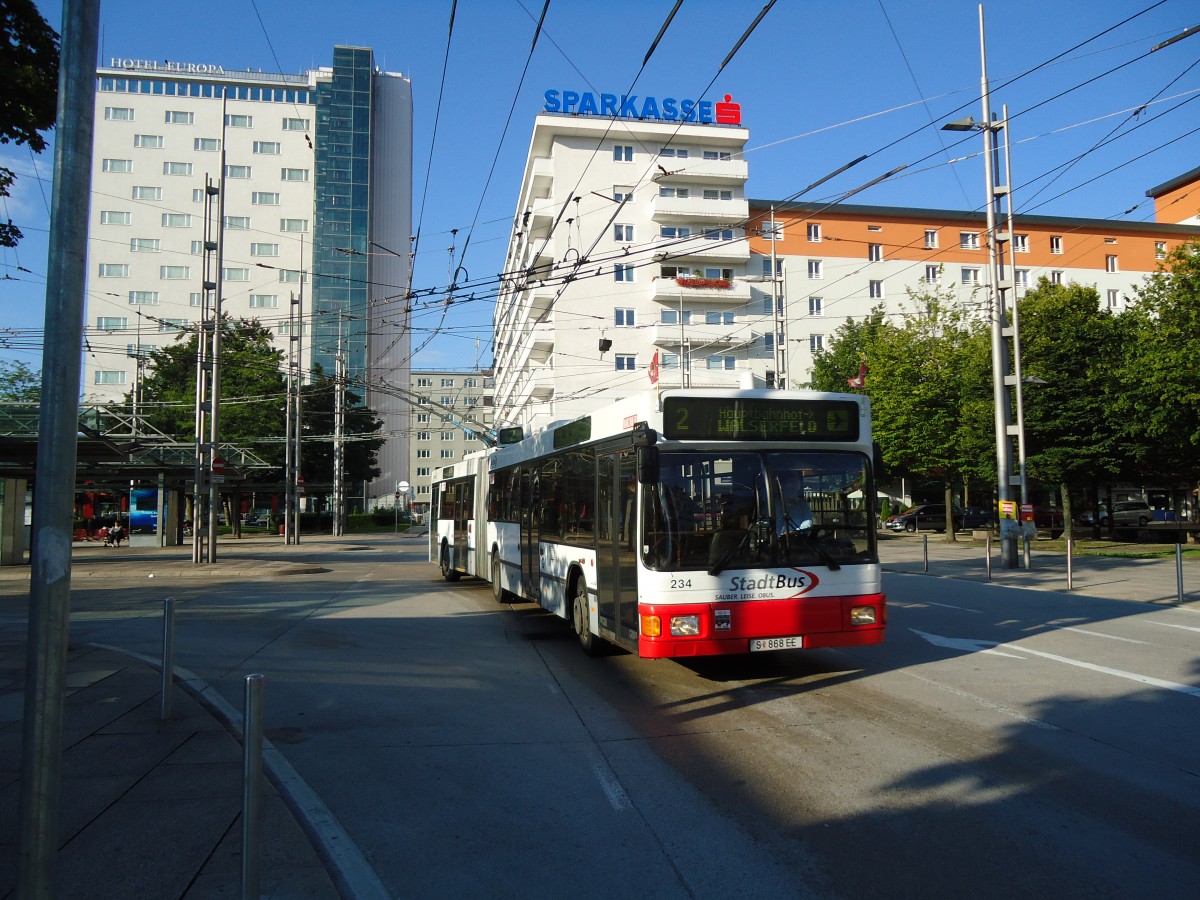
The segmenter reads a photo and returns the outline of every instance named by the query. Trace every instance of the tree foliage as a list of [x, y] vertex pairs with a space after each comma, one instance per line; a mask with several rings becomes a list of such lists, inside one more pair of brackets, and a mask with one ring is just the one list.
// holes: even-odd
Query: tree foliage
[[[32, 151], [39, 153], [45, 149], [46, 141], [40, 132], [53, 127], [56, 118], [57, 88], [59, 64], [59, 37], [39, 13], [33, 0], [5, 0], [0, 6], [0, 27], [4, 30], [0, 44], [0, 143], [28, 144]], [[15, 246], [23, 235], [10, 219], [0, 223], [0, 246]], [[0, 197], [8, 196], [16, 176], [9, 168], [0, 167]]]
[[[333, 442], [322, 437], [334, 435], [337, 384], [334, 379], [325, 375], [318, 365], [309, 385], [302, 390], [303, 401], [301, 470], [307, 484], [332, 483], [334, 475]], [[382, 473], [376, 465], [378, 452], [385, 442], [379, 435], [383, 424], [373, 410], [361, 405], [361, 396], [347, 389], [344, 399], [345, 409], [343, 463], [344, 481], [349, 484], [373, 480]]]
[[32, 369], [22, 361], [1, 361], [0, 366], [0, 402], [21, 403], [32, 403], [40, 401], [41, 389], [41, 373]]

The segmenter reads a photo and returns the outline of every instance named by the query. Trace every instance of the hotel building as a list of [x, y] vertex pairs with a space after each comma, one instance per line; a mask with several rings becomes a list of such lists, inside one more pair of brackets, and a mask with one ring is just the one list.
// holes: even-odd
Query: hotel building
[[[738, 124], [702, 124], [557, 112], [536, 116], [494, 318], [495, 422], [536, 427], [585, 413], [607, 402], [653, 386], [705, 386], [806, 387], [815, 353], [828, 346], [845, 319], [866, 317], [877, 305], [896, 316], [910, 310], [908, 293], [938, 288], [986, 314], [989, 276], [986, 225], [983, 212], [746, 199], [748, 130]], [[1173, 218], [1159, 223], [1022, 215], [1014, 219], [1015, 285], [1018, 298], [1041, 278], [1096, 286], [1102, 304], [1118, 310], [1175, 245], [1200, 236], [1197, 202], [1180, 202], [1200, 181], [1200, 169], [1155, 189], [1160, 219], [1168, 208]]]
[[353, 388], [382, 417], [387, 441], [378, 458], [383, 473], [368, 493], [391, 496], [396, 482], [407, 478], [409, 404], [396, 396], [408, 389], [409, 331], [403, 299], [408, 288], [411, 221], [411, 86], [407, 77], [375, 69], [370, 48], [334, 47], [332, 66], [294, 75], [231, 70], [216, 66], [115, 58], [97, 71], [92, 203], [90, 212], [88, 302], [83, 391], [86, 402], [115, 401], [135, 391], [146, 354], [193, 331], [218, 298], [224, 316], [257, 319], [272, 332], [287, 357], [296, 309], [303, 372], [318, 364], [331, 375], [340, 352]]

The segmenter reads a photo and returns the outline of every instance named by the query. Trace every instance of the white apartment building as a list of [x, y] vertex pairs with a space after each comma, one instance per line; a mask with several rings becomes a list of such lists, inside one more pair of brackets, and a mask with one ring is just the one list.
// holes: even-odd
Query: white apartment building
[[462, 458], [465, 454], [485, 448], [488, 444], [478, 434], [493, 431], [493, 402], [494, 382], [491, 370], [468, 369], [458, 370], [421, 370], [412, 372], [413, 391], [419, 396], [413, 415], [408, 503], [414, 511], [423, 514], [428, 512], [431, 496], [432, 471]]
[[649, 371], [656, 356], [663, 385], [734, 386], [753, 376], [763, 380], [772, 367], [773, 354], [762, 339], [773, 332], [769, 299], [745, 278], [751, 253], [744, 226], [749, 214], [744, 188], [749, 172], [742, 154], [749, 132], [741, 126], [545, 113], [536, 118], [494, 320], [497, 423], [533, 426], [579, 415], [617, 397], [650, 388]]
[[255, 318], [272, 331], [286, 358], [293, 329], [299, 332], [303, 373], [318, 363], [331, 375], [338, 352], [346, 357], [353, 389], [382, 417], [388, 441], [378, 457], [383, 473], [369, 493], [391, 497], [396, 482], [407, 478], [409, 405], [398, 397], [407, 388], [410, 341], [402, 304], [377, 302], [384, 295], [404, 295], [411, 219], [411, 85], [407, 78], [375, 69], [369, 48], [334, 47], [332, 66], [295, 75], [226, 69], [220, 66], [114, 58], [97, 72], [83, 392], [86, 403], [116, 400], [136, 391], [140, 366], [152, 350], [168, 345], [194, 329], [219, 298], [222, 312], [232, 318]]
[[[654, 373], [660, 386], [807, 386], [816, 353], [829, 346], [841, 324], [882, 306], [890, 316], [912, 311], [908, 293], [935, 288], [987, 316], [989, 288], [988, 237], [982, 212], [746, 199], [749, 171], [742, 152], [749, 136], [736, 114], [702, 124], [630, 116], [623, 105], [575, 99], [573, 111], [551, 90], [546, 109], [535, 121], [494, 318], [495, 415], [497, 424], [534, 427], [573, 417], [651, 385]], [[1200, 236], [1196, 221], [1199, 169], [1152, 189], [1159, 223], [1016, 215], [1014, 221], [1012, 274], [1018, 299], [1040, 279], [1096, 286], [1102, 306], [1123, 309], [1137, 286], [1180, 243]]]

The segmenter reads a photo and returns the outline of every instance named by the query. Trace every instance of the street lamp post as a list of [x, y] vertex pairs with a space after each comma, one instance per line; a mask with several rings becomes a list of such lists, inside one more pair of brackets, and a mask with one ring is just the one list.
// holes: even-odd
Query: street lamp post
[[[970, 117], [945, 124], [942, 128], [949, 131], [981, 131], [984, 138], [984, 159], [987, 190], [987, 243], [989, 256], [992, 360], [998, 501], [1013, 504], [1013, 485], [1019, 485], [1022, 505], [1030, 502], [1026, 475], [1020, 352], [1013, 261], [1011, 191], [1011, 170], [1008, 153], [1007, 107], [999, 121], [994, 120], [991, 110], [984, 35], [983, 9], [980, 5], [981, 91], [983, 122], [976, 122]], [[1018, 567], [1017, 519], [1001, 518], [1001, 562], [1007, 568]], [[999, 148], [996, 137], [1004, 132], [1004, 183], [1000, 182]], [[1016, 436], [1020, 470], [1014, 477], [1011, 439]], [[1012, 326], [1007, 322], [1008, 296], [1012, 299]], [[1009, 338], [1012, 342], [1012, 361], [1016, 371], [1010, 371]], [[1012, 387], [1015, 399], [1010, 401], [1008, 389]], [[1003, 228], [998, 224], [1003, 216]]]

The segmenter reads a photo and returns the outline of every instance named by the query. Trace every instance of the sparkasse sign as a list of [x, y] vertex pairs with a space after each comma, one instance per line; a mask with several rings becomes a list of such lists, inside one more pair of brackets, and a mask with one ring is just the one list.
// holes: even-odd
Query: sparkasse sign
[[648, 96], [584, 92], [550, 89], [544, 93], [544, 112], [617, 118], [648, 119], [704, 124], [741, 125], [741, 108], [727, 93], [722, 101], [679, 99], [668, 97], [660, 99]]

